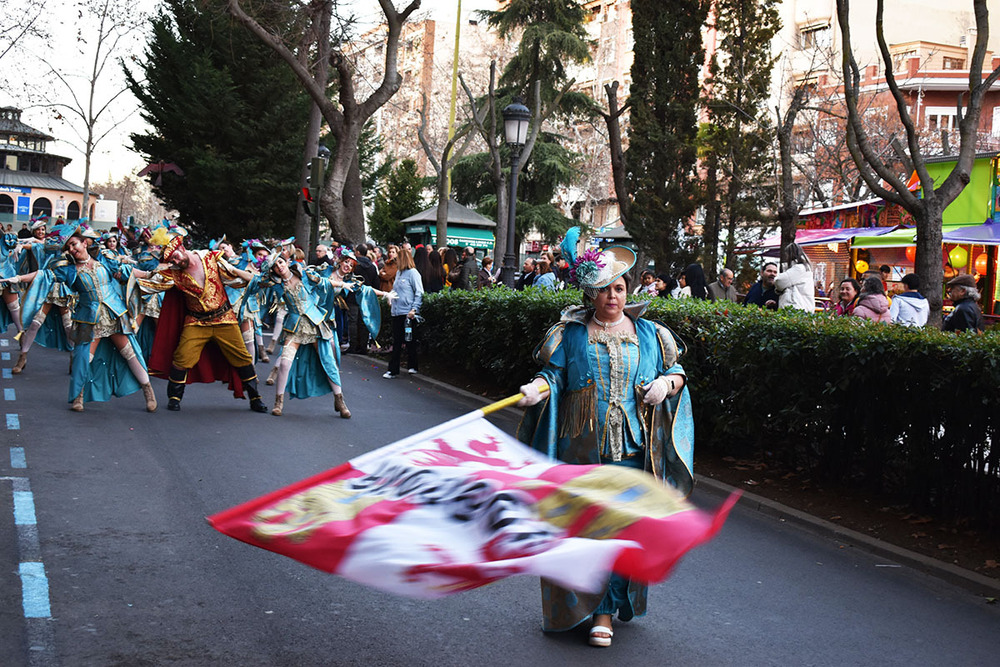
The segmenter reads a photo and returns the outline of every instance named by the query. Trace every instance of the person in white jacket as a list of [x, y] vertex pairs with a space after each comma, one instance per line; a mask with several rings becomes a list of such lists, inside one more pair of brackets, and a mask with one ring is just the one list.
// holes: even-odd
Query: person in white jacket
[[929, 304], [926, 298], [919, 293], [920, 281], [919, 277], [912, 272], [904, 276], [901, 281], [907, 289], [893, 298], [889, 311], [892, 322], [909, 326], [921, 327], [927, 324], [929, 313]]
[[811, 262], [799, 245], [793, 242], [785, 246], [781, 251], [783, 271], [775, 278], [774, 286], [779, 295], [778, 305], [779, 309], [789, 307], [811, 312], [815, 311], [814, 283]]

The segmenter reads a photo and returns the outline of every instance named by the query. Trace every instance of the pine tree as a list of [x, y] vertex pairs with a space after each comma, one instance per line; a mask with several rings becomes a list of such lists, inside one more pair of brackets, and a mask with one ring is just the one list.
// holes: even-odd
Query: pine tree
[[766, 105], [769, 95], [774, 59], [771, 53], [771, 43], [780, 26], [775, 0], [716, 0], [713, 7], [714, 25], [720, 37], [718, 49], [712, 56], [705, 88], [709, 124], [701, 129], [710, 190], [717, 193], [706, 206], [707, 212], [703, 236], [703, 261], [708, 275], [715, 276], [720, 239], [725, 230], [724, 265], [735, 269], [735, 252], [741, 231], [757, 237], [770, 200], [774, 174], [771, 141], [775, 133]]
[[698, 201], [695, 177], [697, 125], [696, 110], [699, 98], [699, 70], [704, 58], [701, 34], [707, 11], [707, 0], [679, 0], [669, 3], [652, 0], [632, 0], [634, 59], [631, 71], [629, 147], [626, 154], [628, 188], [633, 197], [627, 228], [642, 250], [663, 267], [686, 262], [690, 257], [690, 250], [682, 246], [682, 227], [694, 213]]
[[[594, 113], [594, 102], [587, 94], [567, 90], [570, 79], [566, 66], [590, 61], [590, 45], [585, 28], [586, 10], [578, 0], [511, 0], [503, 10], [479, 12], [500, 35], [520, 34], [517, 51], [504, 68], [499, 80], [497, 107], [502, 108], [515, 97], [520, 97], [532, 112], [540, 107], [542, 116], [553, 115], [565, 119]], [[577, 175], [575, 167], [578, 155], [564, 147], [562, 137], [550, 132], [539, 132], [530, 154], [525, 156], [519, 180], [516, 227], [519, 234], [534, 229], [547, 237], [559, 236], [572, 223], [551, 202], [557, 189], [572, 182]], [[492, 194], [485, 194], [476, 202], [479, 210], [497, 215], [498, 221], [506, 215], [505, 206], [498, 206], [498, 201], [505, 201], [506, 180], [493, 179]], [[469, 156], [457, 164], [454, 173], [456, 192], [475, 190], [476, 177], [459, 184], [457, 174], [470, 175], [466, 167], [481, 162], [481, 156]], [[504, 146], [499, 152], [506, 170], [508, 152]]]
[[152, 128], [148, 133], [131, 135], [135, 149], [151, 162], [163, 160], [180, 165], [185, 175], [166, 174], [155, 190], [167, 207], [179, 210], [182, 223], [202, 240], [227, 234], [232, 238], [289, 236], [294, 225], [302, 147], [309, 110], [308, 98], [287, 68], [265, 47], [223, 13], [204, 10], [198, 0], [166, 0], [152, 23], [152, 35], [138, 73], [128, 73], [129, 87], [140, 102], [142, 116]]
[[424, 179], [419, 176], [416, 163], [413, 159], [405, 159], [389, 174], [384, 190], [376, 194], [373, 212], [369, 219], [369, 234], [373, 240], [381, 244], [395, 243], [404, 240], [405, 228], [401, 221], [421, 211], [424, 206]]
[[[563, 85], [570, 79], [566, 69], [567, 64], [584, 63], [590, 60], [589, 43], [585, 28], [586, 10], [578, 0], [511, 0], [503, 10], [481, 12], [490, 26], [501, 35], [510, 35], [522, 30], [516, 53], [506, 64], [500, 78], [498, 91], [502, 98], [522, 97], [530, 110], [534, 108], [534, 86], [536, 81], [540, 82], [540, 94], [543, 105], [550, 104], [557, 98]], [[585, 93], [569, 92], [562, 96], [559, 105], [562, 114], [586, 112], [594, 104]]]

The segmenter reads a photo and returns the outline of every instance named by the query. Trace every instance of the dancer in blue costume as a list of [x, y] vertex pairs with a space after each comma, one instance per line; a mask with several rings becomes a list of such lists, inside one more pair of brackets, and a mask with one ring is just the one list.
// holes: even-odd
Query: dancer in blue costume
[[[271, 290], [266, 290], [257, 296], [267, 307], [265, 312], [274, 313], [274, 322], [271, 339], [266, 349], [266, 353], [270, 355], [274, 353], [283, 329], [283, 323], [288, 311], [281, 299]], [[293, 236], [280, 241], [276, 246], [276, 251], [281, 254], [289, 265], [295, 265], [295, 249]], [[277, 361], [268, 378], [267, 384], [272, 385], [278, 369], [277, 370]]]
[[[158, 319], [163, 300], [163, 292], [157, 292], [152, 294], [142, 293], [136, 290], [140, 294], [142, 303], [135, 318], [136, 322], [136, 336], [142, 350], [144, 359], [148, 360], [153, 347]], [[135, 263], [135, 267], [141, 271], [149, 273], [156, 271], [160, 265], [161, 247], [148, 244], [152, 233], [148, 227], [139, 228], [135, 235], [137, 245], [131, 256]]]
[[135, 263], [128, 252], [126, 248], [121, 245], [121, 236], [117, 232], [106, 232], [100, 236], [100, 244], [102, 254], [107, 254], [117, 261], [128, 263]]
[[[21, 337], [19, 358], [12, 369], [12, 374], [20, 374], [25, 367], [28, 353], [36, 341], [44, 347], [69, 352], [74, 348], [71, 342], [73, 293], [57, 278], [49, 284], [49, 292], [44, 295], [44, 304], [30, 317]], [[34, 221], [31, 226], [32, 236], [27, 242], [18, 270], [22, 277], [20, 283], [27, 283], [23, 276], [35, 274], [60, 257], [63, 250], [63, 239], [58, 236], [52, 239], [47, 238], [47, 217]]]
[[[247, 294], [244, 288], [226, 285], [225, 289], [231, 303], [238, 314], [241, 332], [244, 342], [251, 357], [265, 363], [270, 360], [263, 344], [260, 312], [261, 308], [257, 294]], [[265, 261], [269, 253], [265, 245], [257, 239], [244, 241], [242, 254], [237, 255], [233, 247], [224, 236], [221, 240], [210, 243], [210, 249], [218, 249], [222, 251], [226, 259], [237, 268], [257, 273], [263, 261]]]
[[25, 312], [30, 316], [43, 307], [45, 296], [54, 282], [60, 281], [79, 296], [73, 315], [72, 339], [75, 343], [73, 354], [69, 398], [73, 411], [83, 411], [84, 401], [107, 401], [112, 396], [124, 396], [142, 389], [148, 412], [155, 412], [157, 405], [143, 358], [129, 320], [119, 281], [128, 277], [132, 266], [122, 264], [100, 253], [97, 259], [91, 258], [88, 247], [96, 235], [84, 225], [68, 224], [54, 229], [50, 238], [62, 238], [66, 254], [34, 274], [15, 277], [14, 281], [31, 278], [32, 284], [25, 297]]
[[[677, 338], [665, 326], [640, 318], [648, 302], [626, 305], [629, 284], [625, 274], [635, 263], [635, 252], [617, 245], [599, 253], [593, 250], [579, 257], [575, 273], [584, 293], [584, 305], [565, 308], [559, 323], [552, 327], [534, 353], [543, 368], [530, 383], [520, 388], [525, 395], [520, 404], [529, 407], [519, 427], [518, 438], [555, 459], [571, 464], [604, 464], [630, 467], [647, 471], [687, 496], [692, 488], [693, 426], [685, 373], [677, 361], [682, 351]], [[625, 622], [646, 612], [647, 587], [612, 573], [605, 593], [593, 594], [568, 590], [542, 579], [544, 631], [565, 631], [591, 619], [589, 642], [596, 647], [611, 645], [613, 613]]]
[[[19, 297], [18, 291], [11, 284], [3, 284], [2, 295], [5, 307], [0, 309], [0, 333], [6, 332], [10, 324], [14, 324], [19, 334], [23, 330]], [[16, 258], [21, 246], [15, 234], [8, 233], [0, 237], [0, 278], [7, 279], [12, 278], [18, 274]]]
[[339, 370], [340, 357], [336, 330], [332, 325], [330, 305], [336, 296], [346, 291], [359, 291], [367, 305], [365, 309], [366, 323], [377, 331], [380, 324], [380, 310], [376, 297], [389, 297], [391, 293], [382, 292], [368, 287], [321, 276], [310, 268], [303, 269], [298, 263], [290, 265], [282, 254], [276, 252], [269, 258], [260, 275], [245, 289], [248, 295], [270, 285], [288, 310], [283, 326], [281, 355], [277, 364], [276, 397], [272, 414], [281, 417], [286, 389], [290, 397], [301, 399], [324, 395], [332, 391], [335, 396], [335, 409], [343, 419], [350, 418], [351, 414], [344, 399]]

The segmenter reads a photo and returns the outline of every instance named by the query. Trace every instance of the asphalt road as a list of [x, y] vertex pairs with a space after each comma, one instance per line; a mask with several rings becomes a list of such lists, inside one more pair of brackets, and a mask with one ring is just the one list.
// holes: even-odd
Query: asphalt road
[[[335, 417], [332, 397], [287, 402], [283, 418], [252, 413], [219, 384], [190, 386], [181, 413], [145, 413], [141, 394], [87, 407], [82, 415], [67, 410], [67, 357], [36, 346], [23, 375], [0, 378], [7, 427], [0, 468], [0, 665], [367, 665], [579, 665], [616, 663], [635, 665], [996, 665], [1000, 609], [977, 597], [925, 575], [738, 506], [717, 540], [692, 552], [669, 579], [652, 590], [650, 614], [629, 624], [618, 624], [612, 649], [589, 648], [581, 632], [545, 636], [540, 630], [538, 581], [523, 576], [438, 601], [409, 600], [371, 590], [220, 535], [206, 524], [204, 517], [480, 406], [475, 398], [440, 389], [420, 378], [381, 379], [382, 368], [361, 357], [345, 356], [342, 372], [352, 420]], [[13, 340], [0, 350], [0, 368], [9, 369], [18, 356]], [[43, 568], [49, 589], [43, 597], [30, 568]], [[695, 502], [709, 508], [720, 499], [695, 491]], [[153, 380], [159, 400], [165, 405], [165, 381]], [[495, 419], [502, 428], [514, 428], [512, 416]], [[25, 516], [29, 498], [35, 517]]]

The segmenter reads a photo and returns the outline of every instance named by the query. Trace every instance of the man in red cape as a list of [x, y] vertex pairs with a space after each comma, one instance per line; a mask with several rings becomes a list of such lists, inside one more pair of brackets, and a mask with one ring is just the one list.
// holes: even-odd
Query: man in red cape
[[252, 274], [238, 269], [227, 262], [220, 251], [190, 251], [183, 246], [183, 234], [159, 228], [150, 243], [163, 246], [162, 258], [170, 265], [136, 281], [146, 291], [166, 291], [149, 364], [151, 374], [168, 378], [168, 410], [179, 411], [186, 383], [226, 381], [236, 397], [241, 398], [246, 389], [252, 411], [266, 413], [268, 409], [261, 399], [257, 386], [257, 375], [243, 339], [237, 319], [224, 288], [226, 283], [252, 280]]

